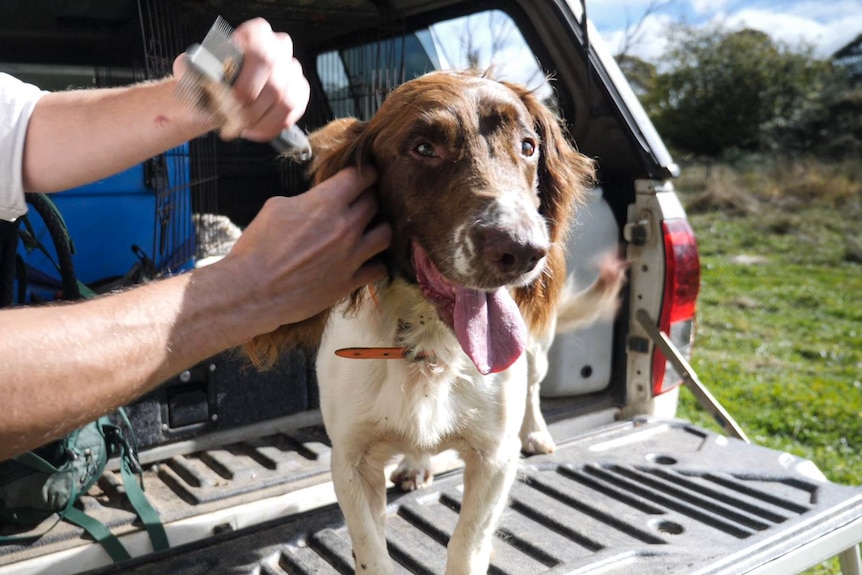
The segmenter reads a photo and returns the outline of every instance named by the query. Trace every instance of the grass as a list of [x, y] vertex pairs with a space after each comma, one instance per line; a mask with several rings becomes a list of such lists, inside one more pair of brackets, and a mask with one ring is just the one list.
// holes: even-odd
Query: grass
[[[858, 222], [862, 213], [862, 166], [839, 166], [768, 159], [740, 166], [692, 166], [676, 184], [697, 235], [701, 256], [702, 280], [693, 368], [754, 442], [812, 460], [831, 481], [848, 485], [862, 485], [862, 350], [862, 241]], [[685, 389], [681, 395], [680, 416], [707, 427], [718, 428]], [[835, 560], [808, 571], [816, 574], [840, 573]]]

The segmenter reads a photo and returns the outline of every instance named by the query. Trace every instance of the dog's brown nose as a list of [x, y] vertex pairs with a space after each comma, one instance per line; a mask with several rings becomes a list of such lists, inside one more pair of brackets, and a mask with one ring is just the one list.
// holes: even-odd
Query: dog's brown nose
[[482, 231], [482, 255], [488, 263], [492, 264], [507, 281], [532, 271], [547, 254], [548, 250], [548, 245], [520, 234], [516, 235], [509, 231], [497, 228], [490, 228]]

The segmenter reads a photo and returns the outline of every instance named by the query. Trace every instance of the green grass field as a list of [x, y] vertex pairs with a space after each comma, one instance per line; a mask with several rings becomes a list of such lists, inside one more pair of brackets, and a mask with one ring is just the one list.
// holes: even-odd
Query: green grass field
[[[763, 171], [748, 175], [712, 169], [706, 176], [677, 183], [697, 237], [701, 256], [702, 278], [693, 366], [702, 380], [756, 443], [812, 460], [832, 482], [862, 485], [862, 262], [860, 188], [831, 195], [828, 177], [822, 188], [806, 189], [804, 195], [778, 184], [745, 186]], [[707, 427], [718, 428], [685, 389], [681, 395], [680, 416]], [[836, 560], [813, 569], [810, 573], [839, 573]]]

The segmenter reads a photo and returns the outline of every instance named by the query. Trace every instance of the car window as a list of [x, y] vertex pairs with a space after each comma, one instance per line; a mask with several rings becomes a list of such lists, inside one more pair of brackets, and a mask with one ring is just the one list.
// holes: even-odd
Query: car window
[[350, 116], [366, 120], [374, 114], [389, 91], [401, 83], [433, 70], [445, 69], [491, 71], [493, 77], [523, 84], [536, 91], [540, 98], [546, 101], [553, 96], [547, 77], [514, 21], [505, 12], [495, 10], [480, 12], [434, 24], [428, 28], [405, 34], [324, 53], [317, 58], [316, 67], [334, 117]]

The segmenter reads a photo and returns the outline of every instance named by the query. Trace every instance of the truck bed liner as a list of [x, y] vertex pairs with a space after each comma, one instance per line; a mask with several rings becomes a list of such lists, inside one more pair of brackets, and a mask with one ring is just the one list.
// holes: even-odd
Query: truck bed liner
[[[562, 441], [555, 454], [526, 458], [499, 528], [490, 572], [496, 574], [621, 573], [740, 574], [796, 572], [854, 545], [862, 530], [862, 489], [828, 483], [811, 463], [796, 457], [732, 439], [677, 421], [637, 419], [608, 426], [602, 431]], [[100, 573], [352, 573], [351, 545], [338, 507], [331, 503], [318, 509], [232, 532], [119, 566], [103, 569]], [[389, 492], [388, 545], [401, 573], [428, 574], [445, 572], [445, 545], [456, 522], [461, 497], [462, 473], [458, 470], [438, 477], [430, 488], [411, 493]]]

